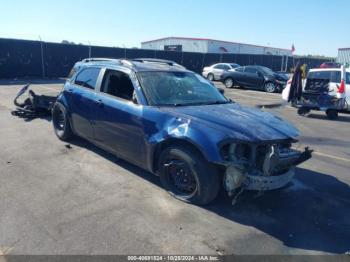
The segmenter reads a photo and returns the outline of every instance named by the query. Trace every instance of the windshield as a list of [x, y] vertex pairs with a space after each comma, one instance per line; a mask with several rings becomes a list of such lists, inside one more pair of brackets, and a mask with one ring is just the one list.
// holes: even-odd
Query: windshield
[[205, 79], [200, 76], [190, 72], [138, 72], [139, 80], [149, 104], [157, 106], [182, 106], [191, 105], [214, 104], [226, 103], [230, 102], [218, 91], [218, 89]]
[[264, 67], [259, 67], [262, 71], [266, 73], [266, 74], [273, 75], [274, 73], [270, 68]]

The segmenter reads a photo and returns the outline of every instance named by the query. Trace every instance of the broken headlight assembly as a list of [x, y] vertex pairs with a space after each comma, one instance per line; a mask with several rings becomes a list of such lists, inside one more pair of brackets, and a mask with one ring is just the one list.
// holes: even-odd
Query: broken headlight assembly
[[269, 190], [282, 187], [290, 181], [294, 175], [294, 167], [310, 158], [312, 150], [305, 148], [305, 152], [301, 152], [292, 148], [292, 141], [278, 141], [266, 144], [229, 143], [224, 145], [221, 149], [222, 157], [226, 163], [226, 165], [224, 176], [224, 185], [229, 194], [232, 195], [236, 189], [243, 187], [250, 190]]
[[241, 143], [229, 143], [222, 147], [221, 152], [223, 159], [228, 162], [232, 162], [226, 169], [224, 177], [224, 185], [229, 194], [231, 196], [237, 188], [241, 187], [244, 182], [246, 170], [247, 165], [250, 161], [252, 153], [252, 148], [249, 144]]
[[223, 146], [221, 150], [221, 152], [222, 156], [225, 161], [240, 163], [248, 163], [249, 159], [250, 159], [252, 150], [250, 145], [249, 144], [241, 143], [230, 143], [228, 144]]

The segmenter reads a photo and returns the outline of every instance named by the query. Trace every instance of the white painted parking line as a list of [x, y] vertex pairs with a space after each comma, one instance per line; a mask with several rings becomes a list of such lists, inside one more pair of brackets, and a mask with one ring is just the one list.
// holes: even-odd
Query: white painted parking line
[[243, 94], [239, 92], [236, 92], [232, 93], [234, 92], [230, 93], [232, 92], [228, 93], [233, 96], [238, 95], [236, 96], [252, 99], [262, 101], [267, 101], [265, 100], [272, 101], [282, 101], [282, 99], [278, 99], [277, 97], [271, 98], [273, 97], [266, 97], [262, 98], [257, 96], [255, 93], [251, 93], [250, 95], [248, 94]]
[[313, 154], [329, 158], [337, 160], [346, 162], [350, 162], [350, 159], [345, 158], [337, 156], [335, 156], [328, 154], [323, 153], [318, 151], [314, 151]]

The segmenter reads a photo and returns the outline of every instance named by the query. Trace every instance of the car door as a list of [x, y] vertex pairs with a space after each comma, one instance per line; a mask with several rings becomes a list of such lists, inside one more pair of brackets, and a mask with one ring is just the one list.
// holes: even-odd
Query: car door
[[329, 88], [329, 94], [332, 95], [336, 96], [338, 88], [339, 88], [341, 81], [341, 71], [331, 70], [333, 71], [329, 71], [328, 75], [327, 74], [326, 78], [328, 77], [329, 81], [330, 79]]
[[263, 79], [263, 78], [259, 73], [259, 72], [256, 68], [248, 66], [246, 67], [245, 68], [245, 75], [244, 79], [245, 85], [251, 88], [256, 89], [260, 89], [262, 85]]
[[[330, 95], [332, 95], [336, 96], [337, 94], [337, 92], [341, 83], [342, 74], [340, 70], [335, 70], [331, 71], [331, 80], [329, 85]], [[350, 103], [350, 73], [346, 71], [345, 76], [345, 91], [346, 101], [349, 105]]]
[[142, 166], [146, 163], [145, 144], [142, 121], [143, 106], [138, 104], [134, 92], [134, 86], [127, 73], [116, 70], [105, 70], [102, 83], [100, 90], [96, 95], [96, 100], [95, 107], [96, 117], [94, 126], [95, 140], [99, 145], [125, 159], [138, 165]]
[[229, 74], [233, 77], [235, 84], [239, 85], [244, 86], [245, 77], [244, 74], [244, 67], [238, 67], [233, 70], [235, 71], [233, 71]]
[[346, 97], [346, 101], [349, 106], [350, 104], [350, 72], [346, 72], [345, 76], [346, 86], [345, 93]]
[[221, 75], [225, 72], [225, 68], [223, 64], [218, 64], [214, 66], [213, 69], [214, 80], [219, 80]]
[[98, 83], [101, 69], [92, 67], [88, 67], [80, 70], [75, 78], [71, 83], [67, 91], [69, 93], [68, 100], [71, 115], [72, 125], [76, 133], [80, 136], [85, 138], [89, 140], [93, 140], [93, 129], [92, 125], [93, 113], [93, 109], [95, 101], [95, 95], [96, 97], [95, 89]]

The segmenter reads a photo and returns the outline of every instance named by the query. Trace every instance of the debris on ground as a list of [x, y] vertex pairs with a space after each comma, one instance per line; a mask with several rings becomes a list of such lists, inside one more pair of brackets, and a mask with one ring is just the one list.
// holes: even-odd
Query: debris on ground
[[[26, 84], [28, 85], [23, 86], [21, 90], [17, 94], [14, 100], [14, 104], [17, 106], [16, 110], [12, 111], [12, 115], [16, 116], [30, 120], [38, 117], [42, 117], [51, 115], [51, 111], [52, 107], [56, 100], [57, 96], [41, 95], [37, 95], [33, 90], [29, 89], [30, 84]], [[27, 97], [20, 103], [20, 98], [26, 94], [28, 93]]]

